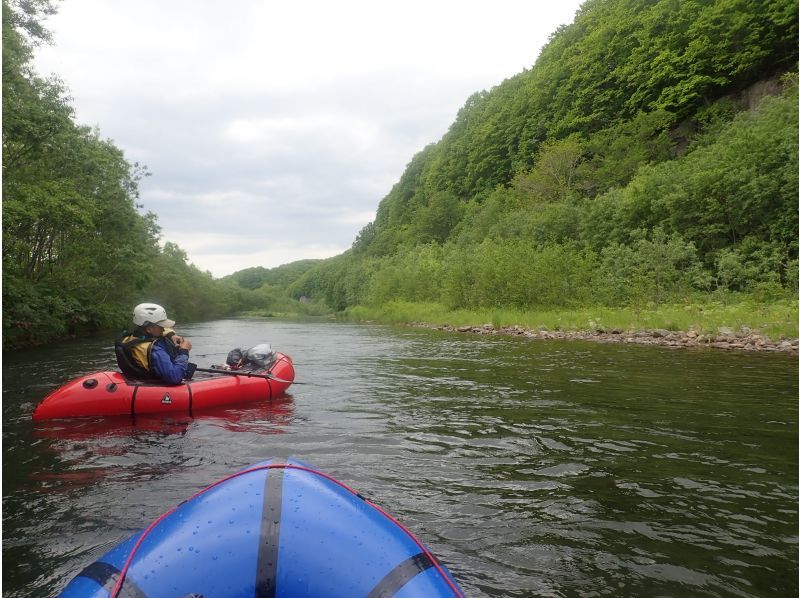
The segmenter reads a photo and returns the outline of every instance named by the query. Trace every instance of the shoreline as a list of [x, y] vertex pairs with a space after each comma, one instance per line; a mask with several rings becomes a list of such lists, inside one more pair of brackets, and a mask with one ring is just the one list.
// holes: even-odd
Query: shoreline
[[617, 328], [568, 331], [554, 330], [535, 330], [516, 325], [496, 328], [493, 324], [457, 326], [419, 322], [410, 322], [409, 326], [449, 332], [514, 336], [521, 336], [534, 340], [580, 340], [604, 343], [615, 343], [659, 346], [677, 348], [705, 348], [721, 350], [769, 353], [784, 353], [790, 356], [798, 356], [798, 339], [774, 341], [768, 337], [745, 329], [737, 332], [727, 327], [719, 327], [717, 334], [704, 334], [693, 330], [685, 331], [672, 331], [664, 329], [650, 329], [622, 330]]

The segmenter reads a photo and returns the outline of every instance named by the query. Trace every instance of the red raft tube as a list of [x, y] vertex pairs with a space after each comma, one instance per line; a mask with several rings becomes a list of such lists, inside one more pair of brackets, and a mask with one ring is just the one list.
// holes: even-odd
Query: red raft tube
[[73, 380], [52, 392], [37, 405], [32, 416], [34, 420], [81, 417], [131, 415], [161, 413], [189, 413], [201, 409], [270, 399], [284, 393], [294, 380], [295, 373], [291, 357], [276, 351], [275, 359], [267, 369], [254, 371], [237, 371], [237, 375], [224, 375], [225, 370], [220, 370], [220, 375], [197, 372], [192, 380], [186, 380], [177, 386], [128, 379], [119, 372], [111, 371], [92, 373]]

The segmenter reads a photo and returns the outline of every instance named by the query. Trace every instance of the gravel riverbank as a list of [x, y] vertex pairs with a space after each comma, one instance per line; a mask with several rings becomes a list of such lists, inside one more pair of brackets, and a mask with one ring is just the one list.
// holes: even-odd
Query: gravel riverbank
[[454, 326], [412, 322], [412, 326], [455, 332], [481, 334], [508, 335], [524, 336], [533, 340], [582, 340], [609, 343], [624, 343], [665, 346], [680, 348], [709, 348], [734, 351], [775, 352], [785, 353], [794, 356], [798, 356], [798, 339], [776, 341], [747, 329], [736, 331], [726, 327], [720, 327], [716, 334], [701, 333], [693, 330], [685, 331], [671, 331], [663, 329], [640, 329], [636, 330], [600, 329], [573, 331], [533, 330], [518, 326], [503, 327], [497, 328], [490, 324], [479, 326]]

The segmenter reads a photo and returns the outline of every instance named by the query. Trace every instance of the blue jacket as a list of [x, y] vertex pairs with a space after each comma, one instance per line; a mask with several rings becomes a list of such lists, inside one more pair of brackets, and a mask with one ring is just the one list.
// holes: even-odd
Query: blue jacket
[[176, 356], [173, 360], [166, 348], [162, 346], [162, 342], [171, 342], [167, 340], [164, 340], [159, 342], [155, 342], [152, 348], [151, 357], [152, 368], [157, 376], [162, 380], [169, 384], [180, 384], [182, 380], [187, 374], [189, 356], [189, 352], [185, 349], [179, 349]]

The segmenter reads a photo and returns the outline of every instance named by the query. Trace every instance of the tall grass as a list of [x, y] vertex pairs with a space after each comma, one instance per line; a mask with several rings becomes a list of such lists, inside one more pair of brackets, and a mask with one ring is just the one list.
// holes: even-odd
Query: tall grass
[[734, 303], [711, 302], [704, 304], [673, 305], [653, 307], [643, 309], [598, 307], [590, 308], [526, 311], [510, 309], [462, 310], [449, 311], [439, 303], [419, 303], [392, 301], [376, 307], [359, 306], [347, 309], [340, 316], [346, 319], [364, 321], [378, 321], [386, 323], [422, 323], [453, 326], [480, 326], [488, 324], [498, 328], [516, 326], [534, 330], [574, 331], [595, 329], [609, 331], [613, 330], [664, 329], [672, 331], [696, 331], [701, 334], [716, 334], [723, 326], [736, 332], [760, 334], [774, 340], [798, 338], [798, 304], [793, 301], [783, 301], [766, 304], [745, 301]]

